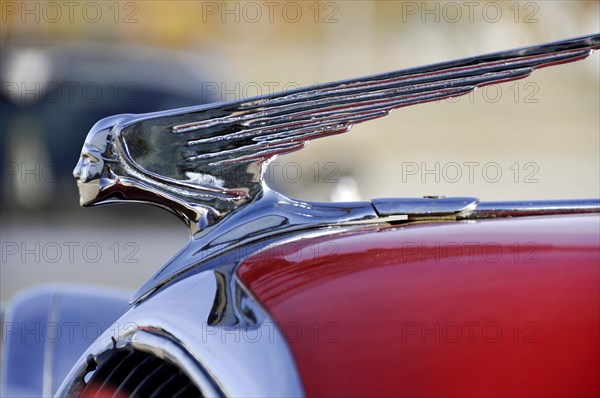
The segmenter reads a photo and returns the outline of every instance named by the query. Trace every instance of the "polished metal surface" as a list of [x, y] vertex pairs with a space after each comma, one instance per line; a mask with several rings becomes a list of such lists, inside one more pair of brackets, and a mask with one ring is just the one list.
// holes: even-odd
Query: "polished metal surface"
[[370, 202], [338, 203], [309, 203], [288, 198], [268, 188], [251, 205], [242, 207], [216, 224], [192, 235], [187, 245], [162, 268], [140, 287], [131, 299], [132, 303], [142, 300], [162, 285], [192, 268], [204, 263], [206, 260], [226, 253], [234, 248], [256, 242], [271, 236], [284, 234], [296, 231], [324, 228], [341, 228], [348, 227], [356, 222], [380, 222], [377, 213]]
[[81, 357], [62, 384], [56, 396], [61, 397], [76, 396], [83, 387], [84, 376], [93, 368], [94, 358], [109, 350], [127, 345], [169, 360], [180, 367], [200, 389], [205, 396], [231, 396], [262, 397], [266, 396], [291, 397], [303, 396], [303, 389], [293, 360], [280, 326], [270, 319], [231, 272], [243, 256], [239, 255], [239, 260], [219, 266], [218, 270], [207, 270], [190, 276], [158, 292], [153, 298], [138, 305], [125, 314], [97, 339]]

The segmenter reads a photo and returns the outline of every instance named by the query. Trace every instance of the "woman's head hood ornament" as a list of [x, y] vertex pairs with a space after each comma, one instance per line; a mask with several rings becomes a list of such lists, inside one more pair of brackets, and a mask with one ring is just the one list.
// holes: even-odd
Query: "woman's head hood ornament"
[[[243, 100], [138, 115], [128, 114], [110, 117], [95, 123], [87, 137], [73, 173], [78, 183], [81, 206], [130, 201], [154, 204], [173, 212], [187, 224], [192, 234], [192, 242], [138, 291], [133, 301], [139, 301], [155, 289], [198, 262], [198, 252], [205, 257], [219, 252], [220, 248], [244, 244], [253, 239], [271, 234], [335, 224], [360, 223], [388, 215], [396, 217], [400, 214], [427, 217], [433, 214], [431, 205], [447, 214], [457, 215], [472, 211], [479, 203], [476, 198], [421, 199], [416, 201], [399, 199], [338, 204], [332, 203], [308, 203], [286, 198], [266, 187], [263, 177], [268, 162], [277, 156], [303, 148], [310, 140], [348, 131], [352, 125], [386, 115], [393, 109], [467, 94], [479, 87], [527, 77], [537, 68], [585, 59], [594, 50], [600, 48], [600, 33], [546, 44], [310, 87]], [[585, 208], [596, 209], [596, 201]]]
[[260, 197], [267, 188], [262, 179], [267, 163], [278, 155], [303, 148], [310, 140], [348, 131], [353, 124], [384, 116], [396, 108], [463, 95], [483, 86], [527, 77], [534, 69], [583, 59], [600, 46], [600, 35], [596, 34], [537, 46], [507, 51], [433, 65], [310, 87], [243, 100], [139, 115], [118, 115], [101, 120], [92, 128], [85, 141], [79, 161], [73, 173], [78, 182], [81, 205], [86, 206], [124, 201], [146, 202], [163, 207], [177, 214], [195, 232], [215, 222], [243, 205]]

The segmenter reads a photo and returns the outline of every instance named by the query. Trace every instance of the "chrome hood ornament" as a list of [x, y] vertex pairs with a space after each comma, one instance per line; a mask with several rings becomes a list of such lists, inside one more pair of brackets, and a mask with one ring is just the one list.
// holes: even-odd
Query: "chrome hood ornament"
[[426, 198], [421, 202], [408, 206], [401, 200], [391, 202], [400, 210], [389, 212], [390, 203], [386, 201], [386, 212], [381, 212], [377, 201], [350, 203], [310, 203], [289, 199], [269, 189], [263, 179], [267, 164], [278, 155], [302, 149], [310, 140], [348, 131], [352, 125], [387, 115], [392, 109], [464, 95], [482, 86], [524, 78], [539, 68], [583, 59], [600, 46], [600, 33], [551, 43], [310, 87], [242, 100], [138, 115], [129, 114], [113, 116], [99, 121], [88, 134], [78, 163], [73, 173], [78, 182], [81, 206], [86, 206], [127, 201], [150, 203], [170, 210], [185, 222], [192, 234], [190, 244], [148, 282], [133, 298], [137, 302], [155, 289], [197, 263], [199, 255], [204, 258], [259, 235], [330, 224], [366, 222], [393, 214], [409, 217], [436, 214], [431, 205], [446, 209], [444, 214], [459, 215], [474, 211], [479, 201], [473, 198], [437, 199]]

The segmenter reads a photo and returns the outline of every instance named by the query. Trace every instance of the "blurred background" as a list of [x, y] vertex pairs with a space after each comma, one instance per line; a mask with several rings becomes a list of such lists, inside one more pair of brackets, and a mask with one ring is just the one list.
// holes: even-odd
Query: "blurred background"
[[[139, 113], [246, 97], [578, 36], [600, 31], [600, 3], [596, 1], [321, 1], [63, 1], [1, 1], [0, 42], [0, 112], [2, 179], [0, 232], [1, 236], [0, 299], [5, 301], [22, 288], [46, 282], [85, 282], [134, 290], [183, 246], [187, 239], [186, 227], [165, 211], [137, 204], [79, 209], [77, 190], [71, 174], [87, 131], [99, 119], [117, 113]], [[585, 61], [539, 70], [527, 79], [479, 90], [470, 96], [397, 110], [385, 118], [359, 125], [347, 134], [312, 142], [305, 150], [276, 159], [267, 176], [269, 184], [288, 195], [310, 200], [366, 200], [373, 197], [439, 195], [475, 196], [487, 200], [600, 197], [600, 55], [594, 54]]]

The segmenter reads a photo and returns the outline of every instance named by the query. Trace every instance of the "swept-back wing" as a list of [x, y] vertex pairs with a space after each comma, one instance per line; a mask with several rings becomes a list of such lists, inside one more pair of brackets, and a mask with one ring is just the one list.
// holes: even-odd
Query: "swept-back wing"
[[[130, 145], [133, 159], [143, 159], [143, 167], [158, 174], [182, 181], [193, 181], [207, 188], [223, 185], [225, 189], [233, 171], [239, 172], [238, 165], [265, 161], [276, 155], [300, 149], [310, 140], [347, 131], [355, 124], [386, 115], [396, 108], [463, 95], [483, 86], [527, 77], [536, 69], [586, 58], [595, 49], [600, 48], [600, 34], [442, 63], [315, 86], [243, 100], [173, 111], [136, 122], [126, 128], [124, 134], [137, 137], [138, 146]], [[153, 145], [144, 145], [142, 136], [152, 140]], [[165, 159], [174, 160], [165, 166]]]

